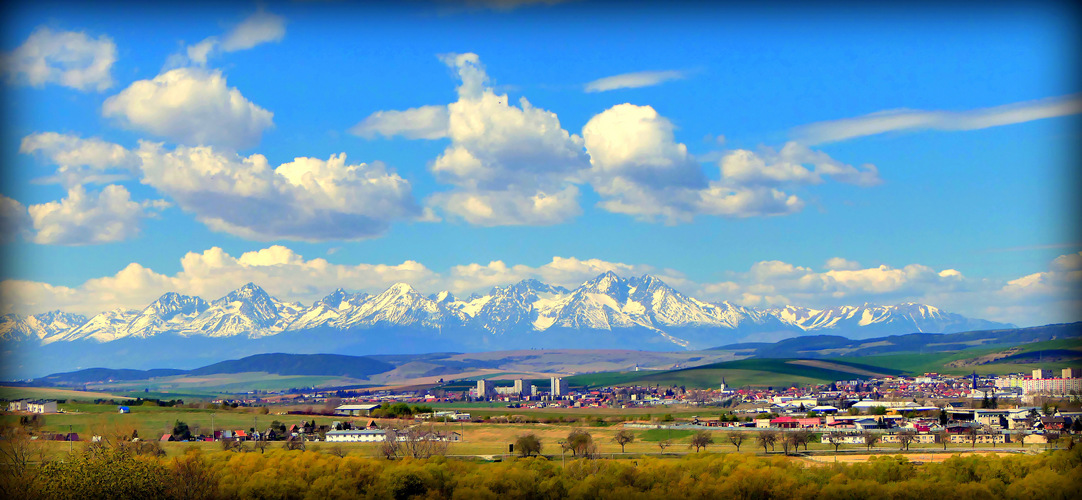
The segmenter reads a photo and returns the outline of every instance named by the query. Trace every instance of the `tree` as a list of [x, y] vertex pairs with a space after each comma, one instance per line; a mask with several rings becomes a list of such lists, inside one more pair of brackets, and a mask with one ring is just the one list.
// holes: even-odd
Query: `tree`
[[880, 436], [876, 433], [865, 431], [862, 435], [864, 442], [868, 450], [880, 441]]
[[172, 431], [172, 436], [175, 441], [188, 441], [191, 437], [191, 433], [187, 424], [184, 422], [176, 420]]
[[542, 450], [542, 444], [539, 438], [534, 433], [528, 433], [518, 437], [515, 442], [515, 446], [521, 457], [528, 457], [534, 454], [540, 455]]
[[912, 430], [907, 429], [900, 432], [897, 436], [902, 450], [908, 450], [910, 443], [916, 439], [916, 432]]
[[621, 453], [624, 453], [625, 446], [630, 443], [634, 441], [635, 437], [633, 433], [625, 429], [626, 430], [621, 430], [616, 433], [612, 440], [621, 446]]
[[387, 429], [385, 439], [378, 450], [380, 454], [389, 459], [409, 457], [414, 458], [428, 458], [439, 455], [445, 455], [449, 447], [449, 443], [436, 435], [431, 426], [426, 428], [419, 425], [406, 428], [396, 428], [392, 427]]
[[844, 442], [844, 434], [836, 431], [833, 431], [824, 435], [824, 436], [829, 444], [833, 445], [835, 448], [835, 453], [837, 453], [840, 447]]
[[801, 429], [792, 433], [794, 441], [794, 445], [798, 447], [803, 446], [806, 452], [809, 443], [813, 438], [813, 434], [809, 430], [805, 429]]
[[768, 446], [772, 451], [774, 448], [774, 446], [777, 441], [777, 436], [775, 432], [771, 431], [765, 431], [759, 431], [756, 437], [758, 444], [764, 448], [764, 453], [766, 453]]
[[951, 440], [951, 434], [947, 429], [943, 429], [936, 433], [936, 437], [942, 445], [945, 452], [947, 447]]
[[736, 448], [738, 453], [742, 444], [746, 439], [746, 434], [743, 432], [731, 432], [727, 434], [729, 440]]
[[876, 415], [880, 416], [886, 414], [887, 410], [885, 406], [878, 405], [872, 406], [869, 410], [870, 415]]
[[593, 443], [592, 434], [581, 429], [575, 429], [569, 433], [563, 446], [567, 451], [571, 451], [575, 457], [591, 458], [596, 452], [597, 446]]
[[978, 437], [978, 432], [977, 428], [973, 427], [967, 427], [964, 432], [965, 438], [971, 442], [971, 447], [974, 447]]
[[796, 447], [795, 433], [787, 432], [782, 435], [780, 439], [780, 443], [783, 448], [783, 452], [787, 457], [790, 453], [790, 449]]
[[665, 449], [670, 446], [672, 445], [672, 440], [668, 439], [663, 440], [659, 441], [658, 442], [657, 444], [662, 454], [664, 454]]
[[715, 443], [709, 431], [697, 431], [691, 438], [689, 448], [694, 447], [696, 452], [700, 452], [700, 449], [705, 449], [709, 445]]

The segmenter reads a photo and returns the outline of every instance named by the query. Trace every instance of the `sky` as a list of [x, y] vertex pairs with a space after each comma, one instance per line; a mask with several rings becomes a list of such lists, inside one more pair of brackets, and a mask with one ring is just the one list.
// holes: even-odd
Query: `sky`
[[609, 269], [625, 277], [651, 273], [694, 298], [763, 308], [789, 304], [810, 307], [921, 302], [964, 315], [1025, 326], [1082, 320], [1082, 242], [1078, 196], [1082, 101], [1077, 12], [1066, 3], [917, 4], [773, 3], [759, 7], [694, 2], [665, 4], [495, 0], [393, 3], [297, 2], [163, 4], [40, 2], [5, 8], [0, 46], [3, 182], [0, 186], [0, 313], [34, 314], [56, 309], [90, 315], [116, 307], [141, 308], [167, 291], [215, 299], [251, 281], [283, 300], [310, 303], [337, 288], [374, 293], [403, 281], [428, 294], [447, 289], [462, 296], [529, 278], [572, 287]]

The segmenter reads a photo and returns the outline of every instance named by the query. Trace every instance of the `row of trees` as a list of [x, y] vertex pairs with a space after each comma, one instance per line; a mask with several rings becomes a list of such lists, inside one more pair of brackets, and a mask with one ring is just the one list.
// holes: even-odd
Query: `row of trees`
[[1030, 455], [991, 456], [959, 455], [940, 463], [916, 465], [899, 456], [879, 456], [858, 464], [829, 464], [814, 468], [781, 456], [766, 457], [746, 454], [692, 454], [679, 459], [590, 460], [572, 459], [566, 466], [540, 457], [495, 463], [451, 460], [443, 457], [389, 461], [309, 451], [270, 450], [266, 453], [204, 453], [194, 448], [176, 458], [163, 458], [137, 454], [118, 448], [87, 448], [59, 461], [50, 461], [15, 474], [5, 466], [0, 477], [0, 496], [7, 498], [43, 499], [66, 498], [161, 498], [166, 499], [317, 498], [328, 500], [339, 498], [438, 499], [473, 498], [527, 499], [556, 498], [930, 498], [945, 500], [957, 498], [1082, 498], [1082, 447]]

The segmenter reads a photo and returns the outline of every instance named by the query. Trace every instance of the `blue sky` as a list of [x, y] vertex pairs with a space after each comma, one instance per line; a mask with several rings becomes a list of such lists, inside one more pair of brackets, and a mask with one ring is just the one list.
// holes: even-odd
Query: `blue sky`
[[253, 280], [281, 298], [309, 302], [337, 287], [374, 292], [403, 280], [428, 293], [446, 288], [463, 295], [530, 276], [571, 286], [610, 268], [624, 275], [653, 272], [691, 296], [758, 307], [789, 304], [823, 307], [857, 303], [925, 302], [962, 314], [1024, 325], [1077, 320], [1082, 264], [1077, 201], [1080, 96], [1075, 11], [1060, 3], [994, 7], [901, 5], [871, 8], [848, 4], [751, 8], [691, 3], [665, 7], [583, 2], [503, 2], [380, 4], [312, 3], [134, 6], [119, 8], [42, 2], [9, 9], [3, 32], [2, 217], [5, 259], [0, 287], [6, 312], [36, 313], [55, 308], [90, 314], [114, 307], [139, 307], [171, 289], [212, 299]]

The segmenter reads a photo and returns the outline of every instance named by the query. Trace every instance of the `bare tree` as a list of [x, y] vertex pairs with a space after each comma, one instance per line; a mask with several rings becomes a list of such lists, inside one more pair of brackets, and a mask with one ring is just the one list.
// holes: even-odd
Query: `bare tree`
[[916, 438], [916, 432], [912, 430], [907, 429], [902, 431], [898, 435], [898, 441], [902, 450], [908, 450], [909, 446]]
[[778, 438], [777, 434], [772, 431], [765, 431], [759, 431], [756, 437], [758, 444], [764, 448], [764, 453], [766, 453], [768, 446], [772, 451]]
[[450, 447], [446, 439], [436, 433], [431, 425], [427, 426], [415, 425], [405, 428], [396, 428], [392, 427], [387, 429], [385, 439], [379, 449], [379, 453], [389, 459], [409, 457], [414, 458], [427, 458], [439, 455], [445, 455]]
[[329, 448], [329, 454], [341, 458], [345, 457], [348, 453], [343, 446], [339, 444], [335, 444]]
[[977, 428], [973, 427], [967, 427], [964, 432], [965, 438], [971, 442], [971, 447], [975, 448], [976, 441], [978, 440], [978, 436], [979, 434]]
[[261, 452], [259, 453], [264, 453], [269, 444], [269, 442], [264, 438], [260, 438], [253, 443], [253, 446]]
[[22, 426], [5, 426], [0, 429], [0, 467], [3, 471], [0, 475], [0, 496], [7, 498], [30, 498], [30, 489], [36, 477], [36, 468], [31, 467], [31, 463], [44, 461], [45, 453], [44, 443], [39, 440], [32, 439], [30, 430]]
[[622, 429], [615, 434], [613, 441], [621, 446], [621, 453], [624, 453], [626, 444], [628, 444], [634, 441], [635, 437], [633, 433], [625, 429]]
[[658, 442], [657, 444], [663, 455], [664, 453], [666, 448], [672, 445], [672, 440], [668, 439], [666, 439]]
[[828, 443], [835, 447], [835, 453], [837, 454], [841, 445], [844, 444], [844, 439], [845, 435], [840, 432], [834, 431], [824, 434], [824, 436]]
[[696, 452], [700, 452], [700, 449], [705, 449], [709, 445], [715, 443], [709, 431], [697, 431], [691, 438], [689, 448], [694, 447]]
[[738, 453], [743, 442], [745, 442], [747, 435], [743, 432], [734, 431], [736, 432], [729, 432], [727, 435], [728, 439], [736, 448]]
[[780, 443], [783, 448], [783, 453], [788, 456], [790, 453], [790, 448], [796, 448], [796, 439], [795, 434], [790, 432], [785, 432], [780, 438]]
[[949, 431], [944, 429], [936, 433], [936, 437], [939, 441], [945, 451], [947, 447], [951, 440], [951, 435]]
[[876, 433], [868, 431], [864, 431], [862, 435], [865, 444], [868, 450], [869, 450], [880, 441], [880, 436]]

